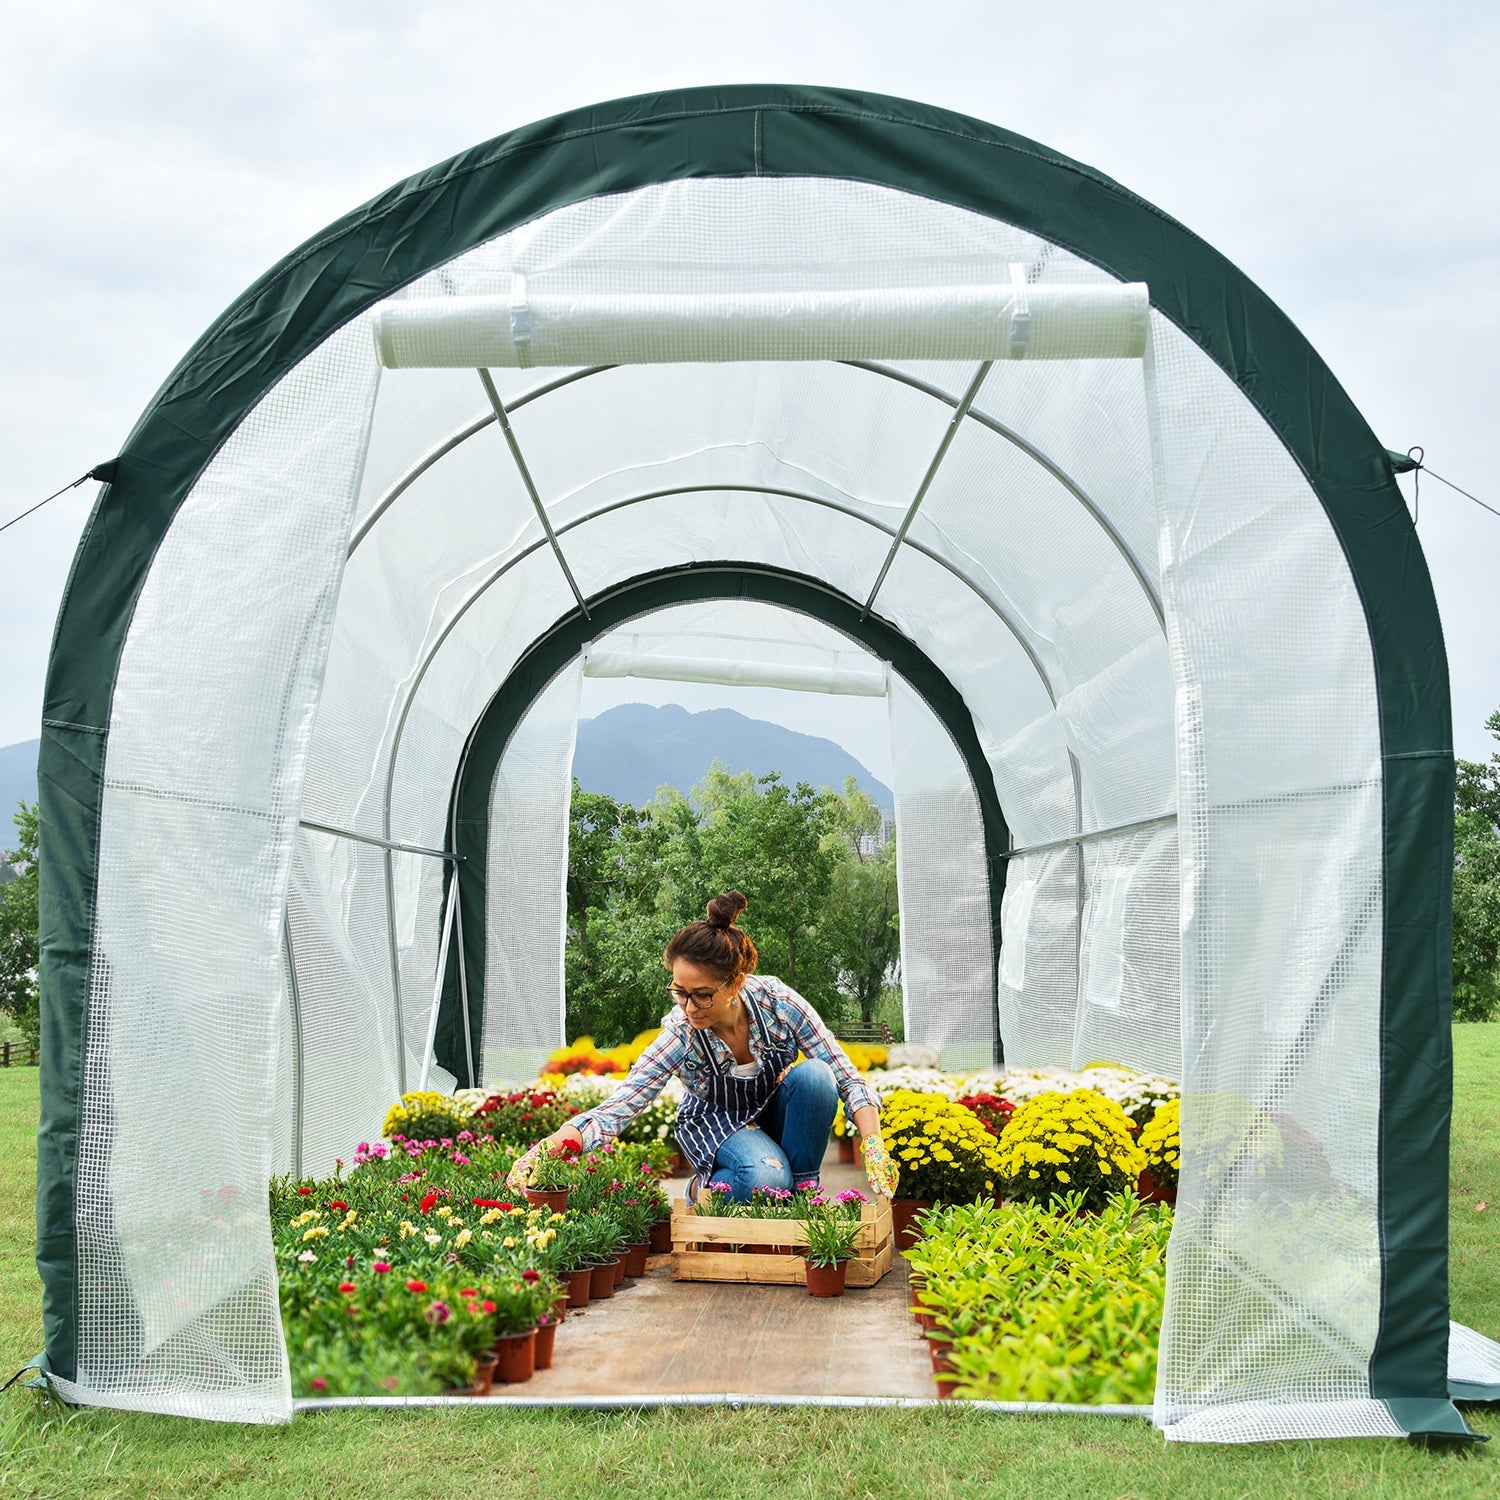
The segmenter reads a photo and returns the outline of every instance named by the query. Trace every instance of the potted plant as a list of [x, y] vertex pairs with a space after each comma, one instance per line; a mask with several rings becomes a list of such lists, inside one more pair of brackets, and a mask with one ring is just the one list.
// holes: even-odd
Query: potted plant
[[898, 1250], [915, 1240], [914, 1217], [934, 1203], [967, 1203], [995, 1195], [1001, 1183], [999, 1143], [974, 1112], [944, 1096], [899, 1089], [887, 1095], [882, 1110], [881, 1131], [901, 1174], [900, 1197], [892, 1201], [892, 1214]]
[[519, 1383], [531, 1378], [535, 1365], [535, 1341], [538, 1322], [551, 1306], [557, 1291], [556, 1282], [529, 1268], [514, 1277], [495, 1281], [490, 1289], [490, 1301], [494, 1303], [493, 1326], [495, 1331], [494, 1352], [498, 1360], [494, 1378], [507, 1383]]
[[533, 1165], [531, 1179], [524, 1191], [528, 1204], [562, 1213], [567, 1208], [571, 1191], [578, 1177], [578, 1160], [580, 1148], [571, 1142], [563, 1142], [557, 1146], [543, 1151]]
[[662, 1254], [670, 1252], [672, 1248], [672, 1237], [671, 1222], [672, 1212], [670, 1199], [657, 1188], [652, 1203], [653, 1215], [649, 1230], [649, 1253], [654, 1254]]
[[1138, 1178], [1138, 1191], [1145, 1202], [1157, 1201], [1174, 1204], [1177, 1196], [1180, 1160], [1180, 1100], [1172, 1099], [1162, 1104], [1141, 1131], [1139, 1146], [1145, 1158], [1145, 1164]]
[[1133, 1138], [1134, 1126], [1117, 1103], [1092, 1088], [1039, 1093], [1014, 1111], [998, 1144], [999, 1165], [1008, 1198], [1046, 1206], [1054, 1199], [1078, 1193], [1087, 1211], [1099, 1211], [1112, 1193], [1134, 1188], [1147, 1160]]
[[851, 1218], [838, 1204], [826, 1204], [811, 1209], [804, 1223], [807, 1240], [802, 1254], [806, 1264], [806, 1282], [809, 1294], [816, 1297], [834, 1297], [843, 1295], [848, 1261], [853, 1255], [860, 1224], [858, 1217]]

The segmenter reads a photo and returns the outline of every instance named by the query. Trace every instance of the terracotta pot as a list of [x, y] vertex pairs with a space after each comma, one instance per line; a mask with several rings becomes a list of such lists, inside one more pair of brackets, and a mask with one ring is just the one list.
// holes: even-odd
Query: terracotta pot
[[936, 1319], [934, 1315], [919, 1311], [915, 1314], [916, 1320], [925, 1335], [932, 1332], [936, 1329]]
[[932, 1200], [897, 1198], [890, 1200], [895, 1240], [895, 1248], [898, 1252], [915, 1244], [919, 1237], [919, 1230], [912, 1224], [915, 1215], [932, 1207]]
[[614, 1287], [617, 1291], [624, 1283], [626, 1276], [626, 1264], [624, 1255], [615, 1257], [614, 1264]]
[[534, 1372], [536, 1328], [532, 1328], [523, 1334], [500, 1337], [493, 1348], [498, 1360], [494, 1372], [494, 1379], [506, 1383], [519, 1383], [530, 1379]]
[[837, 1297], [844, 1293], [848, 1260], [841, 1260], [830, 1266], [821, 1267], [808, 1263], [806, 1267], [806, 1283], [809, 1294], [815, 1297]]
[[566, 1320], [568, 1301], [566, 1291], [554, 1304], [549, 1314], [554, 1322], [560, 1323]]
[[533, 1207], [545, 1208], [552, 1212], [560, 1213], [566, 1210], [569, 1197], [569, 1189], [545, 1191], [528, 1188], [523, 1190], [528, 1204]]
[[627, 1246], [625, 1257], [625, 1275], [630, 1278], [642, 1276], [646, 1272], [649, 1249], [649, 1241], [643, 1241]]
[[496, 1357], [491, 1353], [480, 1358], [477, 1364], [473, 1384], [466, 1389], [468, 1393], [478, 1396], [487, 1396], [491, 1394], [497, 1363]]
[[951, 1373], [953, 1369], [951, 1354], [951, 1343], [946, 1337], [940, 1338], [929, 1335], [928, 1339], [929, 1353], [932, 1369], [935, 1374]]
[[649, 1249], [651, 1254], [661, 1254], [670, 1252], [672, 1245], [671, 1220], [657, 1220], [651, 1226], [649, 1242]]
[[1142, 1200], [1146, 1202], [1159, 1202], [1175, 1205], [1177, 1198], [1177, 1188], [1167, 1188], [1158, 1185], [1149, 1167], [1143, 1169], [1138, 1178], [1137, 1191]]
[[577, 1309], [587, 1307], [591, 1294], [592, 1267], [584, 1267], [566, 1274], [567, 1292], [567, 1306]]
[[534, 1356], [534, 1369], [539, 1370], [549, 1369], [552, 1365], [555, 1339], [558, 1324], [554, 1320], [538, 1325], [535, 1331]]
[[934, 1375], [938, 1398], [944, 1400], [953, 1399], [958, 1378], [950, 1372]]
[[841, 1164], [853, 1164], [855, 1160], [854, 1140], [850, 1137], [846, 1136], [838, 1138], [838, 1159]]
[[615, 1285], [615, 1272], [618, 1261], [612, 1260], [603, 1264], [594, 1266], [591, 1270], [590, 1294], [591, 1300], [600, 1300], [612, 1297]]

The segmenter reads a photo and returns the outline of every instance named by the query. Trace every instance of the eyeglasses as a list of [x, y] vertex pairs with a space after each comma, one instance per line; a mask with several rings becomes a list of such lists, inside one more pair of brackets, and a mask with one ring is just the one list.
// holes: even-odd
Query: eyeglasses
[[725, 985], [721, 985], [711, 990], [702, 990], [690, 991], [675, 985], [668, 985], [668, 993], [676, 1004], [686, 1007], [690, 1006], [696, 1010], [706, 1009]]

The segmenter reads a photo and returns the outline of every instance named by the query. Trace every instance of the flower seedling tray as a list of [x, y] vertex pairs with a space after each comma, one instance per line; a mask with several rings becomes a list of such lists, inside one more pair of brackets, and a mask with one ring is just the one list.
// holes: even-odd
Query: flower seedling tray
[[[752, 1219], [691, 1214], [684, 1198], [672, 1203], [672, 1249], [671, 1272], [673, 1280], [691, 1280], [806, 1285], [806, 1264], [801, 1255], [747, 1253], [725, 1248], [736, 1245], [805, 1245], [806, 1231], [800, 1220]], [[892, 1266], [892, 1219], [888, 1200], [882, 1198], [862, 1206], [854, 1258], [849, 1259], [845, 1285], [858, 1288], [875, 1285]], [[708, 1193], [700, 1194], [700, 1203], [708, 1202]]]

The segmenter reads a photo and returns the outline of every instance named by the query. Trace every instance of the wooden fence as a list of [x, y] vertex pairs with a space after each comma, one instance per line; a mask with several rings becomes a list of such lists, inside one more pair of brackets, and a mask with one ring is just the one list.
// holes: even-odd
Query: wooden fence
[[5, 1041], [0, 1043], [0, 1067], [36, 1064], [39, 1059], [39, 1046], [33, 1043]]

